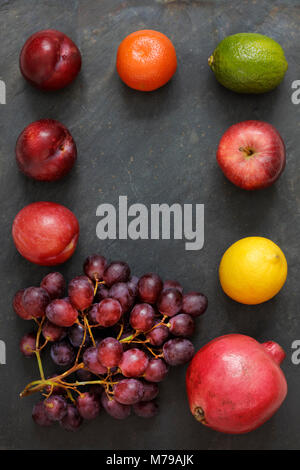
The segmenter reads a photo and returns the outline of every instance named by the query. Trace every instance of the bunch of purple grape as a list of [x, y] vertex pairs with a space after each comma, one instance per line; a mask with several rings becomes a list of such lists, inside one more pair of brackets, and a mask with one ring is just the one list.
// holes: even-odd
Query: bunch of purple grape
[[[131, 275], [129, 265], [119, 261], [108, 264], [102, 255], [90, 255], [83, 264], [85, 275], [74, 278], [68, 285], [68, 297], [64, 297], [66, 286], [63, 276], [57, 272], [53, 272], [44, 277], [39, 287], [31, 287], [16, 292], [13, 303], [16, 313], [25, 320], [34, 319], [38, 330], [25, 335], [20, 341], [20, 350], [27, 357], [36, 356], [41, 378], [27, 385], [20, 396], [25, 396], [35, 392], [41, 392], [43, 397], [34, 407], [32, 416], [36, 423], [46, 427], [57, 421], [67, 430], [76, 430], [84, 419], [94, 419], [102, 408], [115, 419], [127, 418], [132, 410], [140, 417], [152, 417], [159, 411], [155, 399], [158, 394], [158, 385], [167, 375], [168, 367], [184, 364], [190, 361], [194, 354], [194, 346], [187, 337], [193, 335], [195, 317], [203, 314], [207, 307], [207, 297], [201, 293], [193, 292], [184, 295], [182, 287], [177, 281], [164, 281], [155, 273], [146, 274], [140, 278]], [[59, 369], [57, 374], [45, 378], [41, 355], [50, 343], [50, 357]]]

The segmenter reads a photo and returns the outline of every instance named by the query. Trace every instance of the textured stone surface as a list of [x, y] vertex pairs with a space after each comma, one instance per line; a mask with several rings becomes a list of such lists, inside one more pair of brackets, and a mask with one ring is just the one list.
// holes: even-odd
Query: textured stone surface
[[[0, 105], [1, 294], [0, 299], [0, 337], [7, 344], [7, 366], [0, 366], [0, 447], [12, 449], [100, 448], [107, 449], [243, 449], [300, 448], [299, 399], [300, 367], [291, 364], [291, 342], [300, 337], [299, 311], [299, 231], [300, 227], [299, 118], [300, 107], [291, 103], [291, 82], [300, 78], [299, 62], [300, 48], [300, 9], [298, 0], [250, 1], [230, 2], [226, 1], [116, 0], [25, 0], [1, 0], [0, 5], [0, 78], [7, 83], [7, 105]], [[18, 351], [19, 339], [31, 326], [16, 317], [11, 307], [12, 296], [18, 288], [38, 283], [48, 269], [32, 265], [17, 254], [10, 235], [12, 219], [24, 205], [37, 200], [57, 201], [72, 209], [78, 217], [81, 228], [80, 242], [75, 256], [60, 269], [68, 279], [80, 272], [84, 256], [97, 251], [112, 259], [125, 259], [137, 275], [155, 270], [165, 278], [176, 278], [188, 289], [201, 290], [209, 296], [209, 310], [199, 322], [194, 342], [198, 348], [217, 335], [235, 332], [248, 334], [262, 341], [270, 339], [278, 341], [286, 350], [287, 358], [283, 366], [290, 387], [287, 399], [274, 418], [257, 431], [245, 436], [226, 436], [206, 429], [195, 421], [188, 411], [184, 381], [185, 368], [173, 369], [161, 387], [160, 400], [161, 412], [155, 419], [145, 420], [134, 417], [119, 423], [103, 413], [98, 419], [84, 426], [79, 433], [70, 435], [59, 428], [39, 429], [31, 422], [31, 408], [36, 398], [18, 399], [18, 393], [26, 383], [37, 376], [38, 372], [34, 362], [21, 357]], [[119, 195], [127, 195], [130, 203], [205, 203], [205, 246], [200, 252], [186, 252], [182, 241], [99, 241], [96, 237], [96, 207], [103, 202], [117, 204]], [[229, 125], [250, 118], [265, 120], [276, 126], [284, 139], [287, 147], [287, 167], [279, 182], [272, 188], [256, 193], [243, 192], [225, 180], [216, 164], [215, 154], [219, 138]], [[283, 46], [290, 66], [283, 84], [274, 92], [260, 96], [240, 96], [220, 87], [207, 65], [207, 59], [219, 41], [226, 35], [245, 31], [259, 32], [271, 36]], [[248, 235], [268, 236], [282, 247], [289, 264], [287, 285], [276, 298], [264, 305], [253, 307], [239, 305], [224, 296], [217, 280], [217, 268], [222, 253], [234, 241]], [[69, 127], [78, 145], [78, 163], [68, 178], [53, 184], [43, 184], [28, 179], [18, 172], [14, 157], [14, 147], [17, 136], [29, 122], [46, 117], [58, 119]], [[73, 38], [83, 53], [83, 70], [77, 81], [66, 90], [45, 95], [24, 82], [18, 69], [18, 56], [25, 39], [35, 31], [49, 27], [61, 30]], [[173, 39], [178, 55], [178, 71], [171, 83], [154, 93], [144, 94], [126, 88], [115, 73], [115, 56], [118, 45], [125, 35], [142, 28], [158, 29]]]

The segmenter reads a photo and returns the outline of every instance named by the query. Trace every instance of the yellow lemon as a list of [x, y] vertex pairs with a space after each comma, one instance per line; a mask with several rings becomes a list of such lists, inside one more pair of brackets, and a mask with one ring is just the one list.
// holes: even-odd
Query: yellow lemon
[[273, 242], [267, 238], [259, 237], [248, 237], [240, 240], [230, 246], [224, 254], [221, 261], [219, 269], [219, 274], [221, 285], [224, 291], [228, 296], [237, 301], [244, 304], [258, 304], [267, 301], [276, 295], [285, 283], [287, 275], [287, 262], [284, 254], [280, 248]]

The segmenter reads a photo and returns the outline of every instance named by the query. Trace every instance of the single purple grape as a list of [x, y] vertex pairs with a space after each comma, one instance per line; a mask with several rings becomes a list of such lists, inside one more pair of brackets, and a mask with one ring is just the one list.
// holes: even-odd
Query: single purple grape
[[90, 279], [86, 276], [78, 276], [71, 280], [68, 286], [68, 292], [69, 298], [73, 306], [78, 310], [83, 311], [89, 307], [90, 307], [93, 301], [94, 297], [94, 287]]
[[114, 399], [109, 399], [105, 393], [103, 393], [101, 397], [101, 403], [105, 411], [111, 416], [116, 419], [125, 419], [130, 416], [131, 412], [131, 406], [127, 405], [124, 405], [120, 403]]
[[31, 332], [24, 335], [21, 340], [19, 346], [21, 353], [26, 357], [31, 357], [35, 355], [36, 345], [36, 334], [35, 332]]
[[50, 420], [55, 421], [59, 421], [64, 418], [64, 417], [67, 413], [67, 402], [63, 396], [59, 395], [51, 395], [50, 397], [45, 400], [44, 404], [46, 412], [46, 414]]
[[144, 378], [148, 381], [151, 382], [161, 382], [166, 376], [168, 372], [168, 368], [166, 364], [163, 359], [157, 358], [152, 358], [154, 359], [150, 359], [147, 367], [144, 374]]
[[153, 304], [157, 301], [163, 287], [163, 284], [161, 279], [157, 274], [153, 273], [144, 274], [140, 279], [138, 283], [138, 294], [142, 302]]
[[113, 284], [111, 288], [109, 290], [109, 297], [118, 300], [121, 305], [123, 314], [124, 313], [129, 311], [129, 310], [132, 306], [134, 302], [134, 298], [130, 293], [127, 283], [122, 282], [118, 282], [118, 283]]
[[179, 282], [174, 280], [165, 280], [163, 284], [163, 291], [170, 288], [174, 288], [178, 290], [182, 295], [183, 293], [183, 288]]
[[107, 337], [101, 341], [98, 345], [97, 350], [98, 348], [98, 361], [106, 368], [110, 368], [117, 367], [122, 359], [123, 353], [123, 347], [121, 343], [116, 339], [112, 337]]
[[67, 332], [66, 328], [58, 326], [52, 323], [47, 319], [46, 319], [43, 324], [42, 329], [42, 333], [45, 339], [51, 342], [53, 342], [58, 341], [62, 339], [66, 336]]
[[106, 367], [99, 362], [98, 357], [98, 352], [97, 347], [90, 347], [84, 352], [83, 357], [83, 362], [86, 369], [92, 373], [98, 375], [102, 375], [107, 373], [108, 372]]
[[76, 377], [78, 381], [83, 382], [93, 380], [94, 374], [88, 370], [86, 369], [78, 369], [80, 370], [76, 371]]
[[40, 426], [47, 427], [52, 425], [54, 423], [49, 418], [46, 413], [46, 410], [44, 404], [44, 400], [41, 400], [35, 404], [33, 408], [32, 415], [34, 422]]
[[182, 308], [182, 312], [183, 312], [192, 316], [192, 317], [196, 317], [202, 315], [206, 310], [208, 305], [208, 301], [207, 297], [203, 294], [196, 292], [192, 292], [188, 293], [183, 296]]
[[150, 401], [146, 402], [140, 402], [134, 405], [133, 406], [134, 413], [138, 416], [144, 418], [150, 418], [156, 416], [158, 413], [158, 405], [153, 401]]
[[136, 304], [132, 310], [130, 314], [130, 324], [133, 329], [139, 331], [146, 332], [151, 329], [154, 324], [155, 316], [155, 312], [152, 306], [146, 303]]
[[143, 381], [142, 381], [144, 389], [143, 396], [141, 400], [142, 401], [150, 401], [154, 399], [158, 396], [159, 390], [157, 383], [152, 382], [148, 382], [145, 380]]
[[97, 288], [96, 295], [95, 293], [94, 301], [99, 303], [102, 300], [108, 297], [109, 297], [109, 289], [105, 286], [103, 284], [99, 284]]
[[72, 404], [68, 404], [67, 407], [67, 411], [65, 416], [61, 419], [60, 424], [62, 428], [68, 431], [76, 431], [81, 425], [83, 420], [78, 411], [76, 407]]
[[72, 365], [75, 359], [75, 351], [71, 344], [65, 340], [61, 340], [63, 341], [53, 343], [51, 346], [50, 351], [50, 356], [54, 363], [62, 367], [66, 367]]
[[100, 411], [100, 401], [98, 397], [97, 398], [95, 394], [88, 392], [86, 392], [82, 394], [77, 398], [76, 403], [77, 409], [82, 418], [89, 420], [93, 419], [99, 415]]
[[106, 259], [102, 256], [97, 254], [93, 254], [93, 255], [88, 256], [85, 261], [83, 267], [85, 273], [91, 280], [96, 281], [101, 281], [103, 278], [104, 272], [107, 265], [107, 263]]
[[[163, 325], [159, 325], [159, 326], [154, 327], [151, 331], [147, 333], [146, 337], [150, 344], [154, 346], [160, 346], [168, 339], [169, 335], [169, 329], [167, 326]], [[156, 322], [155, 324], [159, 324], [161, 322], [157, 321]]]
[[143, 385], [141, 381], [136, 379], [124, 379], [117, 383], [114, 387], [114, 398], [120, 403], [124, 405], [132, 405], [138, 402], [142, 399], [144, 391]]
[[[84, 328], [82, 325], [78, 324], [73, 324], [68, 330], [68, 338], [71, 344], [76, 348], [80, 347], [83, 341], [84, 337]], [[84, 346], [88, 346], [90, 343], [90, 339], [89, 334], [90, 333], [86, 332], [85, 340], [84, 342]]]
[[139, 278], [136, 276], [132, 276], [128, 282], [127, 283], [128, 289], [129, 287], [130, 294], [134, 297], [136, 297], [138, 294], [138, 286]]
[[177, 289], [173, 288], [169, 288], [169, 289], [164, 290], [161, 294], [158, 300], [157, 306], [160, 313], [167, 316], [171, 317], [175, 315], [181, 310], [182, 304], [182, 295]]
[[195, 324], [194, 320], [190, 315], [182, 313], [183, 314], [178, 314], [172, 317], [169, 322], [170, 324], [170, 332], [175, 336], [185, 337], [192, 336], [195, 330]]
[[169, 365], [173, 366], [182, 365], [190, 361], [195, 354], [195, 350], [193, 345], [188, 339], [182, 338], [174, 338], [166, 342], [163, 347], [163, 355], [165, 360]]
[[25, 289], [20, 289], [22, 290], [17, 291], [14, 297], [13, 302], [13, 308], [15, 312], [18, 316], [24, 320], [30, 320], [32, 319], [32, 315], [25, 310], [23, 303], [23, 295], [25, 291]]
[[47, 291], [40, 287], [30, 287], [24, 290], [22, 301], [23, 306], [25, 310], [31, 317], [37, 318], [44, 317], [46, 308], [50, 301], [50, 297]]
[[114, 284], [118, 282], [126, 282], [129, 280], [130, 276], [130, 269], [127, 263], [119, 261], [115, 261], [117, 262], [112, 262], [105, 270], [103, 278], [107, 286], [110, 287]]
[[61, 273], [57, 272], [52, 272], [45, 276], [42, 280], [40, 284], [40, 287], [44, 288], [48, 293], [51, 299], [52, 300], [63, 297], [65, 291], [66, 285], [64, 278]]
[[94, 303], [91, 307], [88, 313], [88, 320], [90, 324], [96, 325], [97, 323], [98, 312], [98, 308], [99, 304], [98, 303]]

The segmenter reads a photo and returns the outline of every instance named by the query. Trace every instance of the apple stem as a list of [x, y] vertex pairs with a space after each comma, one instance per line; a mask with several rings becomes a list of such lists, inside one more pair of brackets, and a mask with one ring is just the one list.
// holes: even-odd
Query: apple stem
[[241, 147], [238, 149], [246, 155], [246, 157], [249, 157], [253, 155], [254, 153], [254, 152], [251, 148], [247, 147]]

